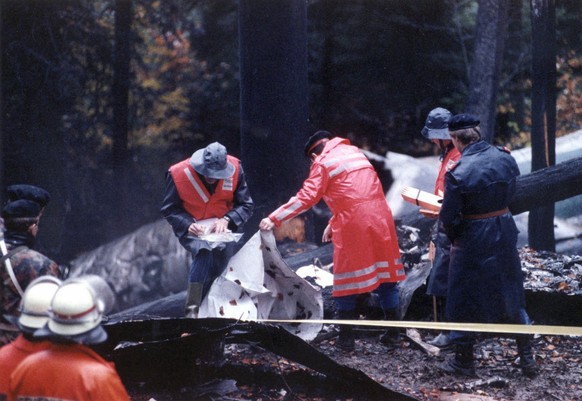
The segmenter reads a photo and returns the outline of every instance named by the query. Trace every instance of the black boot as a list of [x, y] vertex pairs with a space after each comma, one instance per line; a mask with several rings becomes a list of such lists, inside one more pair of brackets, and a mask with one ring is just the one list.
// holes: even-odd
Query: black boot
[[523, 375], [527, 377], [531, 378], [535, 377], [538, 373], [537, 366], [533, 354], [531, 345], [530, 336], [521, 335], [516, 337], [516, 341], [519, 355], [520, 359], [520, 365]]
[[[354, 351], [355, 347], [355, 334], [352, 325], [341, 324], [339, 328], [339, 334], [338, 338], [336, 342], [336, 346], [344, 351], [349, 352]], [[351, 310], [352, 311], [338, 311], [338, 316], [339, 320], [355, 320], [356, 316], [355, 311]]]
[[[400, 330], [397, 326], [393, 328], [389, 328], [381, 335], [379, 339], [381, 343], [387, 346], [393, 346], [399, 344], [400, 340]], [[384, 320], [396, 321], [400, 320], [397, 309], [383, 309], [384, 315]]]
[[439, 369], [452, 374], [468, 376], [475, 376], [475, 365], [473, 357], [473, 344], [457, 344], [455, 347], [455, 356], [447, 360], [438, 366]]

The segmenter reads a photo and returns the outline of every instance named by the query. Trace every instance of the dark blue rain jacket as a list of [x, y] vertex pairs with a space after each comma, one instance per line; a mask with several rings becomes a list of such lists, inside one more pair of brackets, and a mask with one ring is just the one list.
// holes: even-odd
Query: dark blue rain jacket
[[[492, 146], [482, 140], [466, 147], [455, 168], [447, 173], [445, 179], [445, 195], [439, 218], [453, 245], [451, 249], [446, 311], [447, 320], [461, 322], [504, 323], [523, 323], [525, 303], [521, 266], [516, 246], [518, 231], [510, 211], [501, 212], [509, 205], [515, 190], [515, 179], [520, 174], [516, 162], [507, 150]], [[496, 211], [498, 215], [491, 217], [479, 217]]]

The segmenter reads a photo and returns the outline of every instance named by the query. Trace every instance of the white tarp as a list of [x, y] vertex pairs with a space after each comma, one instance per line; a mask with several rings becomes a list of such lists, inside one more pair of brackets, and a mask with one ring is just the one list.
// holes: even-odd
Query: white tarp
[[[245, 320], [266, 319], [319, 320], [323, 318], [323, 301], [321, 291], [299, 276], [288, 266], [281, 256], [277, 248], [275, 238], [272, 231], [258, 231], [230, 260], [223, 274], [214, 281], [207, 296], [202, 303], [198, 317], [221, 317]], [[296, 324], [282, 325], [285, 329], [307, 341], [314, 339], [321, 329], [321, 324], [302, 323]]]

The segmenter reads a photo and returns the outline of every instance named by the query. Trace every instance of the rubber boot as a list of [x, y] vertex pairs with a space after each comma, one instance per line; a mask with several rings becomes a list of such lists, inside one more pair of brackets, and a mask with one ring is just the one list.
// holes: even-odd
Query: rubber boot
[[202, 299], [202, 295], [203, 283], [195, 282], [189, 284], [187, 291], [186, 301], [185, 308], [185, 317], [190, 318], [198, 318], [198, 314]]
[[[339, 335], [335, 345], [344, 351], [349, 352], [354, 351], [355, 347], [355, 334], [352, 325], [341, 324], [339, 328]], [[338, 316], [339, 320], [355, 320], [356, 316], [355, 311], [351, 310], [352, 311], [338, 311]]]
[[532, 378], [538, 374], [538, 370], [536, 364], [533, 354], [531, 345], [530, 336], [517, 336], [516, 339], [517, 346], [520, 359], [520, 365], [523, 375], [527, 377]]
[[448, 332], [444, 332], [439, 333], [436, 337], [431, 340], [426, 341], [426, 343], [437, 347], [442, 350], [446, 350], [450, 349], [454, 346], [453, 345], [449, 337]]
[[[438, 335], [431, 340], [426, 341], [426, 343], [437, 347], [443, 350], [447, 350], [452, 349], [454, 345], [449, 337], [449, 331], [441, 331]], [[434, 321], [446, 322], [445, 316], [446, 302], [446, 297], [433, 297], [435, 301], [434, 306], [436, 310], [437, 320]]]
[[[400, 329], [396, 327], [394, 328], [389, 328], [381, 335], [379, 339], [381, 343], [387, 346], [393, 346], [399, 344], [401, 339], [400, 336]], [[400, 320], [397, 309], [383, 309], [384, 315], [384, 320], [394, 321], [398, 321]]]
[[448, 373], [466, 376], [475, 376], [475, 365], [473, 355], [473, 344], [455, 344], [455, 353], [454, 357], [450, 358], [438, 366], [439, 369]]

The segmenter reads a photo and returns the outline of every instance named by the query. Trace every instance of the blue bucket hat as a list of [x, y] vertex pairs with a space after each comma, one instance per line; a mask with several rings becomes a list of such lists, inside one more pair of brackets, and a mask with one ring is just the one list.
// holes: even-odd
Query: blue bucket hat
[[449, 121], [452, 116], [452, 113], [446, 109], [439, 107], [430, 111], [426, 119], [425, 124], [421, 131], [422, 135], [429, 139], [451, 140], [449, 133], [448, 127]]
[[227, 159], [227, 152], [225, 147], [221, 143], [215, 142], [208, 145], [206, 148], [200, 149], [193, 153], [189, 161], [190, 164], [195, 170], [199, 174], [212, 179], [224, 179], [229, 178], [234, 174], [235, 168]]

